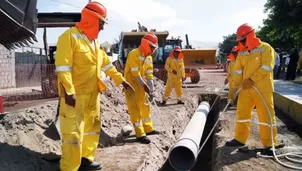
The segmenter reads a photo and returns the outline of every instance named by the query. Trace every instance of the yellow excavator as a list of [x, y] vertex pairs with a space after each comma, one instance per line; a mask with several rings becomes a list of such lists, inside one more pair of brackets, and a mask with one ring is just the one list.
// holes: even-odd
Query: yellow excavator
[[[158, 38], [159, 43], [159, 47], [156, 52], [153, 56], [154, 68], [154, 75], [162, 81], [166, 82], [167, 78], [167, 72], [164, 68], [165, 62], [167, 58], [174, 48], [176, 46], [180, 46], [185, 57], [184, 59], [185, 67], [185, 72], [186, 78], [190, 78], [192, 83], [198, 83], [200, 80], [200, 76], [199, 69], [206, 67], [216, 67], [216, 49], [200, 50], [202, 49], [194, 49], [189, 45], [188, 36], [186, 34], [186, 43], [185, 48], [182, 48], [182, 41], [180, 38], [176, 38], [166, 39], [169, 35], [169, 31], [161, 31], [151, 30]], [[120, 39], [119, 43], [116, 46], [114, 51], [118, 52], [118, 59], [114, 62], [113, 62], [116, 67], [119, 71], [123, 73], [124, 66], [126, 62], [127, 55], [132, 49], [137, 48], [140, 44], [141, 38], [147, 33], [147, 29], [141, 30], [133, 30], [130, 32], [121, 32]]]

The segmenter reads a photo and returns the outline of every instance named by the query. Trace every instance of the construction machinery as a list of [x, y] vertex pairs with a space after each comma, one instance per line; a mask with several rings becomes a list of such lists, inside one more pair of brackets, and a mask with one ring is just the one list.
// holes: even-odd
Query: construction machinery
[[0, 30], [0, 44], [4, 45], [7, 49], [11, 49], [20, 47], [25, 46], [29, 46], [29, 44], [33, 44], [37, 40], [35, 36], [36, 31], [37, 27], [37, 11], [36, 7], [37, 3], [37, 0], [24, 0], [20, 1], [12, 0], [1, 0], [0, 7], [0, 21], [1, 25]]
[[[175, 38], [167, 39], [169, 32], [167, 31], [159, 32], [161, 31], [152, 31], [158, 38], [159, 47], [153, 55], [154, 69], [154, 75], [158, 78], [165, 82], [166, 82], [167, 78], [167, 72], [164, 67], [166, 60], [174, 48], [176, 46], [180, 46], [185, 57], [184, 59], [185, 69], [185, 74], [186, 78], [190, 78], [192, 83], [198, 83], [200, 80], [200, 74], [198, 70], [200, 68], [211, 66], [216, 67], [216, 49], [203, 50], [197, 49], [193, 49], [189, 44], [188, 37], [186, 34], [186, 41], [187, 43], [184, 50], [182, 47], [182, 40], [179, 38]], [[124, 64], [125, 66], [127, 56], [130, 51], [135, 48], [139, 47], [141, 40], [141, 38], [148, 32], [144, 31], [133, 31], [131, 32], [121, 32], [120, 39], [118, 46], [118, 60], [114, 62], [114, 64], [118, 70], [118, 71], [123, 72]]]

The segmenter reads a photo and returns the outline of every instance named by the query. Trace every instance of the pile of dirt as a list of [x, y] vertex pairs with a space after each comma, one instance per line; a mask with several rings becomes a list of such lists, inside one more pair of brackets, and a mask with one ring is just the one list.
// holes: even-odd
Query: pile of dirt
[[[120, 134], [122, 127], [126, 125], [131, 125], [124, 95], [121, 88], [115, 87], [109, 79], [106, 83], [109, 89], [101, 95], [102, 131], [100, 141], [100, 145], [97, 151], [96, 160], [101, 161], [103, 165], [103, 170], [110, 171], [122, 170], [129, 171], [137, 170], [152, 171], [159, 169], [166, 158], [168, 149], [175, 141], [179, 137], [197, 106], [198, 101], [198, 97], [191, 93], [185, 93], [185, 99], [186, 105], [174, 105], [176, 99], [171, 99], [170, 105], [164, 107], [152, 105], [152, 117], [155, 128], [163, 133], [159, 135], [150, 136], [152, 143], [148, 145], [139, 144], [134, 141], [135, 137], [133, 132], [129, 137], [122, 137]], [[13, 113], [6, 114], [0, 121], [0, 155], [4, 157], [0, 160], [1, 170], [7, 171], [14, 170], [33, 171], [38, 170], [49, 171], [58, 169], [58, 162], [48, 162], [41, 158], [50, 155], [59, 157], [61, 153], [61, 141], [50, 136], [49, 135], [50, 126], [53, 121], [56, 114], [57, 102], [51, 101]], [[164, 86], [163, 82], [156, 79], [155, 86], [156, 100], [160, 103]]]

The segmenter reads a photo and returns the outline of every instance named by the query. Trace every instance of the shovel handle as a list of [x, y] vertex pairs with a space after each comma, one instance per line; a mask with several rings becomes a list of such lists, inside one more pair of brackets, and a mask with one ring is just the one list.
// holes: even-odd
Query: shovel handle
[[60, 104], [61, 103], [58, 103], [56, 115], [55, 120], [56, 123], [59, 117], [60, 105]]

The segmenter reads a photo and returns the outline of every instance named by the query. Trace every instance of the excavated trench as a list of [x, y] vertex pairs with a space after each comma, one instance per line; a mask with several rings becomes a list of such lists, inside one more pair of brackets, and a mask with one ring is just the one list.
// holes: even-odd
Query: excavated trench
[[[217, 132], [217, 128], [216, 127], [214, 131], [203, 148], [198, 157], [194, 167], [190, 170], [193, 171], [199, 171], [201, 170], [208, 171], [212, 170], [212, 160], [213, 142], [213, 135]], [[209, 134], [214, 125], [218, 118], [220, 112], [226, 104], [228, 100], [221, 98], [223, 97], [219, 96], [211, 111], [209, 112], [203, 134], [200, 143], [200, 147], [201, 147], [206, 138]], [[214, 102], [218, 95], [216, 94], [199, 94], [199, 98], [198, 103], [199, 104], [203, 101], [207, 101], [212, 106]], [[168, 158], [165, 163], [163, 165], [159, 170], [160, 171], [178, 171], [173, 168], [169, 162]]]

